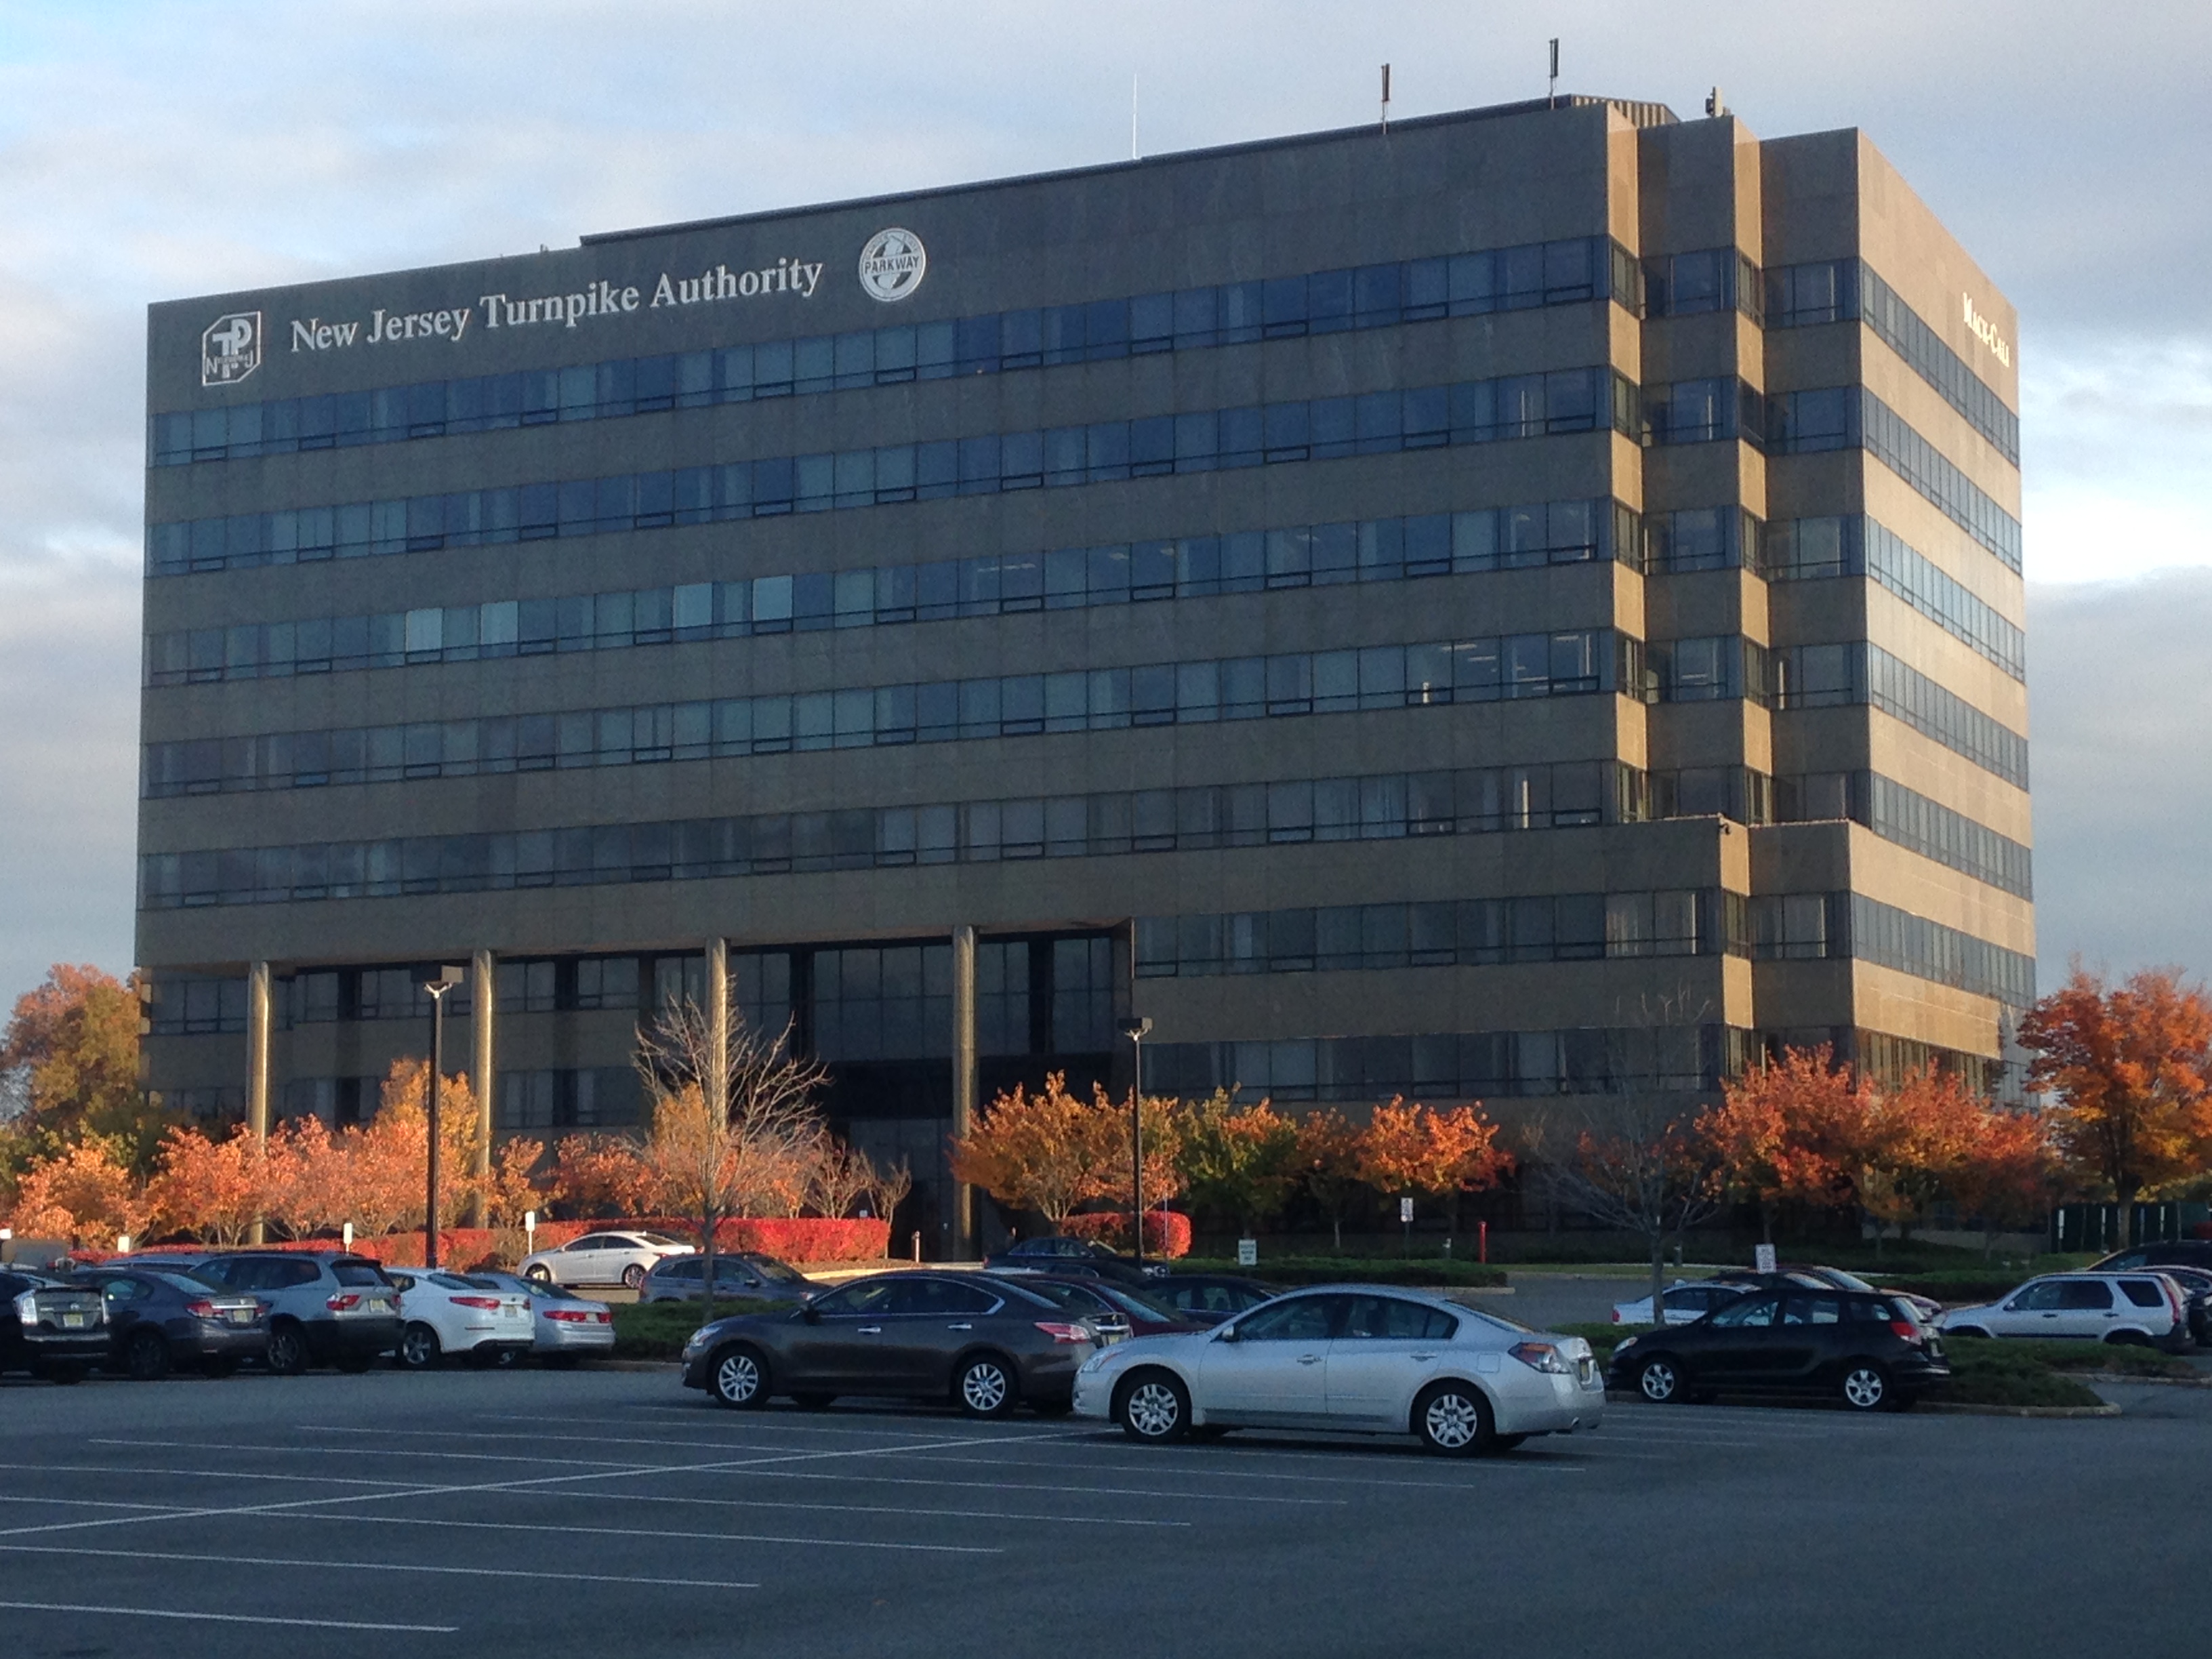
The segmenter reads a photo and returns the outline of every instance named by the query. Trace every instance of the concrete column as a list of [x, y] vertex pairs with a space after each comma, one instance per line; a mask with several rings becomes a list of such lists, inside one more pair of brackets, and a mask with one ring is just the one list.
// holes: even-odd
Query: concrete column
[[496, 971], [495, 954], [487, 948], [474, 951], [470, 963], [472, 1059], [471, 1085], [477, 1109], [472, 1171], [479, 1185], [470, 1206], [470, 1225], [482, 1227], [487, 1220], [482, 1187], [490, 1170], [497, 1079], [495, 1069]]
[[732, 1034], [732, 1010], [729, 986], [728, 945], [726, 939], [717, 937], [708, 942], [706, 955], [706, 1010], [709, 1023], [711, 1060], [717, 1089], [726, 1090]]
[[[259, 960], [251, 963], [247, 980], [247, 1054], [246, 1125], [258, 1150], [265, 1148], [270, 1121], [271, 972], [270, 962]], [[266, 1243], [265, 1224], [258, 1218], [252, 1226], [250, 1242], [256, 1244]]]
[[[976, 933], [972, 925], [957, 927], [952, 934], [952, 1102], [951, 1133], [955, 1139], [966, 1136], [971, 1129], [978, 1094], [976, 1016]], [[953, 1260], [969, 1260], [974, 1255], [976, 1245], [973, 1188], [956, 1179], [951, 1189], [952, 1208], [949, 1249]]]

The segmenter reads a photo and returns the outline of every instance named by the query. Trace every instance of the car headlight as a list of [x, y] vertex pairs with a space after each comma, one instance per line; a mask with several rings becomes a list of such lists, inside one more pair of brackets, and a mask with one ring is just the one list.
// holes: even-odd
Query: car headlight
[[1508, 1351], [1512, 1357], [1537, 1371], [1558, 1375], [1571, 1374], [1573, 1367], [1555, 1346], [1549, 1343], [1525, 1341], [1516, 1345]]

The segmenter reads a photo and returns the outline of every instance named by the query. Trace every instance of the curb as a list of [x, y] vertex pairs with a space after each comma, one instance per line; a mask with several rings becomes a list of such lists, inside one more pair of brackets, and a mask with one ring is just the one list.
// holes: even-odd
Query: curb
[[2051, 1407], [2013, 1406], [1939, 1401], [1920, 1401], [1912, 1408], [1917, 1413], [2038, 1419], [2091, 1419], [2114, 1418], [2122, 1414], [2120, 1407], [2109, 1403], [2082, 1407]]
[[625, 1359], [586, 1360], [583, 1369], [602, 1372], [656, 1372], [679, 1370], [682, 1363], [678, 1360]]
[[2149, 1376], [2124, 1373], [2060, 1371], [2060, 1375], [2068, 1376], [2087, 1384], [2170, 1386], [2188, 1389], [2212, 1389], [2212, 1376]]

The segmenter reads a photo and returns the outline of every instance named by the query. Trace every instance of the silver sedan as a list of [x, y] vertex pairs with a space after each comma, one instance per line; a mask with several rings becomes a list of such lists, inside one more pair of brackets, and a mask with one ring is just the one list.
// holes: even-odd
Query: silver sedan
[[653, 1265], [667, 1257], [695, 1253], [695, 1246], [645, 1231], [611, 1230], [586, 1234], [568, 1243], [532, 1253], [520, 1263], [520, 1273], [527, 1279], [564, 1285], [619, 1284], [640, 1290]]
[[562, 1286], [502, 1272], [474, 1273], [470, 1277], [495, 1283], [505, 1290], [520, 1291], [528, 1296], [534, 1322], [532, 1352], [547, 1364], [567, 1364], [580, 1358], [612, 1353], [616, 1339], [612, 1310], [606, 1304], [582, 1297]]
[[1278, 1297], [1204, 1334], [1139, 1338], [1104, 1349], [1084, 1364], [1076, 1379], [1073, 1405], [1078, 1415], [1118, 1422], [1133, 1439], [1157, 1443], [1245, 1427], [1414, 1435], [1431, 1451], [1451, 1455], [1511, 1449], [1532, 1435], [1595, 1428], [1603, 1415], [1604, 1377], [1586, 1340], [1541, 1332], [1424, 1293], [1386, 1286], [1333, 1285]]

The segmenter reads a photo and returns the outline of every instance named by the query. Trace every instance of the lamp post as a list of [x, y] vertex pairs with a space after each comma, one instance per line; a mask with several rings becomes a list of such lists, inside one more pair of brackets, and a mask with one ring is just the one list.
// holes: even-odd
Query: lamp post
[[1133, 1224], [1136, 1262], [1141, 1268], [1146, 1255], [1142, 1230], [1143, 1204], [1142, 1182], [1143, 1144], [1141, 1126], [1142, 1083], [1141, 1050], [1143, 1039], [1153, 1027], [1149, 1017], [1133, 1017], [1117, 1022], [1120, 1032], [1132, 1042], [1134, 1063], [1132, 1102]]
[[427, 1269], [438, 1267], [437, 1229], [440, 1188], [440, 1141], [439, 1096], [442, 1064], [442, 997], [463, 980], [465, 970], [460, 966], [441, 965], [435, 978], [424, 981], [423, 988], [433, 1002], [429, 1068], [426, 1100], [427, 1133], [426, 1212], [424, 1235], [424, 1264]]

